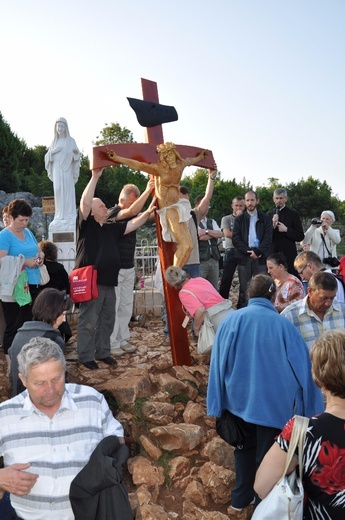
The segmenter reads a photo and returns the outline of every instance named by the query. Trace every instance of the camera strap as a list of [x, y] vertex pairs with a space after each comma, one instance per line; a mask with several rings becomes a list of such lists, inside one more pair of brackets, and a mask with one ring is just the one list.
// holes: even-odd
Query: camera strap
[[323, 234], [322, 232], [321, 234], [321, 238], [327, 251], [329, 257], [331, 257], [331, 254], [327, 247], [324, 235]]

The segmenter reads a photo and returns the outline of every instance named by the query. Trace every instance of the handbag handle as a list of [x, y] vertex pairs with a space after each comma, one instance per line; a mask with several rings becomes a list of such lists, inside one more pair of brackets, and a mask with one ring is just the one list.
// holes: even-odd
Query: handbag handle
[[278, 482], [278, 484], [280, 483], [286, 474], [289, 466], [294, 455], [297, 446], [297, 444], [299, 448], [298, 452], [299, 458], [299, 472], [301, 480], [303, 475], [303, 450], [305, 438], [309, 423], [309, 418], [297, 415], [294, 415], [294, 424], [290, 440], [284, 471], [281, 477]]

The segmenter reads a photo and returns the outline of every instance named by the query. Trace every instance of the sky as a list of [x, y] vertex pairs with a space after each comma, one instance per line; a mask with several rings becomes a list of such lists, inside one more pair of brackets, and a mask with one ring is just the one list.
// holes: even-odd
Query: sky
[[345, 200], [345, 0], [177, 0], [167, 3], [157, 0], [29, 0], [0, 0], [0, 58], [1, 62], [0, 111], [15, 133], [31, 147], [50, 144], [53, 138], [55, 120], [64, 116], [80, 150], [91, 158], [93, 143], [106, 124], [117, 123], [131, 130], [136, 142], [145, 142], [145, 129], [139, 125], [126, 97], [142, 98], [141, 77], [157, 82], [160, 103], [175, 106], [179, 121], [163, 125], [164, 140], [206, 148], [212, 151], [222, 178], [242, 182], [244, 178], [254, 186], [269, 186], [269, 178], [277, 178], [282, 186], [309, 176], [327, 182], [340, 200]]

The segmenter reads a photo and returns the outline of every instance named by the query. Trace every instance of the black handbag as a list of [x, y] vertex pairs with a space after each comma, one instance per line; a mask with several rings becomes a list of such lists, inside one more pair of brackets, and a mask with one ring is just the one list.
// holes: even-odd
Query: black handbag
[[222, 412], [221, 417], [216, 419], [216, 430], [219, 436], [229, 444], [239, 449], [243, 449], [244, 444], [248, 439], [255, 429], [254, 425], [248, 423], [241, 418], [236, 416], [226, 409], [223, 409]]
[[340, 261], [336, 257], [332, 257], [330, 252], [327, 247], [324, 236], [321, 232], [321, 238], [323, 242], [329, 256], [324, 258], [323, 259], [323, 263], [329, 265], [334, 268], [339, 266], [340, 265]]

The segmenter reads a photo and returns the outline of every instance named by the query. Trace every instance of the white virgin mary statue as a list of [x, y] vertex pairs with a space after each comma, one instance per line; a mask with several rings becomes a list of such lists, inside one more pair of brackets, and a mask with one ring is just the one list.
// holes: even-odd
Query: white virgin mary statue
[[48, 173], [48, 178], [53, 182], [55, 203], [55, 214], [54, 219], [48, 228], [71, 229], [75, 229], [76, 213], [76, 207], [75, 184], [78, 180], [80, 167], [80, 152], [77, 147], [75, 140], [70, 136], [68, 126], [66, 119], [61, 117], [55, 122], [54, 138], [48, 151], [45, 156], [45, 166]]

